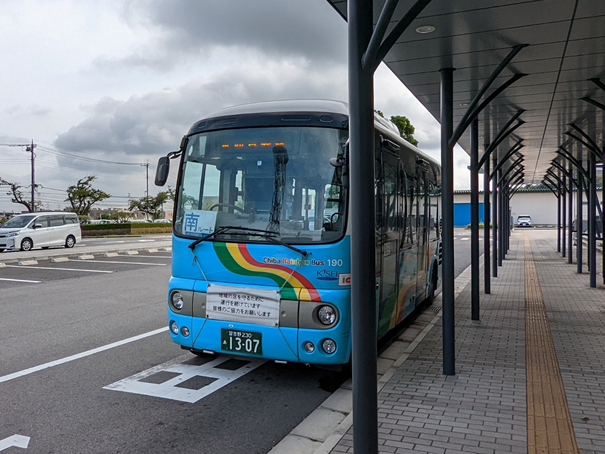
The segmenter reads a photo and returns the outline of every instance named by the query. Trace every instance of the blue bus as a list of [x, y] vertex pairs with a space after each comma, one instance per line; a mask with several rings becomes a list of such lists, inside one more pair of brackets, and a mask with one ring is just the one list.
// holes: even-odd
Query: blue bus
[[[155, 185], [165, 185], [171, 159], [180, 158], [174, 209], [172, 273], [168, 290], [168, 325], [173, 341], [194, 353], [226, 353], [289, 362], [328, 365], [347, 364], [351, 355], [350, 262], [351, 239], [349, 228], [349, 187], [356, 183], [348, 178], [348, 106], [340, 101], [271, 101], [228, 108], [195, 123], [181, 142], [180, 149], [159, 159]], [[381, 339], [393, 332], [422, 302], [433, 297], [440, 282], [440, 164], [404, 140], [391, 122], [375, 116], [375, 153], [375, 214], [367, 221], [375, 224], [375, 244], [378, 335]]]

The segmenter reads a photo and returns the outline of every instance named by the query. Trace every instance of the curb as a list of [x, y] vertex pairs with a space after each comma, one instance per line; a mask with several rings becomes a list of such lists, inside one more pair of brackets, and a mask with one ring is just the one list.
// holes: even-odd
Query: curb
[[[352, 398], [353, 393], [351, 379], [348, 379], [336, 392], [331, 395], [275, 446], [268, 454], [329, 454], [353, 425]], [[425, 309], [417, 318], [381, 355], [378, 359], [378, 372], [377, 393], [379, 393], [398, 370], [405, 362], [424, 338], [441, 318], [441, 310], [433, 314]], [[456, 278], [454, 296], [456, 299], [471, 280], [471, 264]], [[441, 308], [441, 293], [436, 296], [432, 306]], [[419, 330], [417, 326], [418, 322], [425, 323], [424, 329]], [[411, 340], [410, 333], [414, 336]]]
[[[107, 246], [90, 246], [92, 247], [85, 246], [80, 248], [70, 249], [69, 252], [62, 248], [57, 248], [45, 250], [39, 250], [31, 251], [35, 254], [31, 256], [18, 256], [10, 257], [15, 252], [4, 252], [0, 253], [0, 264], [18, 264], [19, 262], [33, 260], [41, 261], [46, 260], [51, 260], [63, 261], [66, 257], [67, 260], [74, 259], [79, 259], [80, 256], [92, 256], [97, 255], [110, 257], [121, 253], [125, 255], [137, 255], [141, 251], [147, 251], [151, 248], [149, 244], [142, 244], [138, 247], [131, 244], [128, 249], [124, 249]], [[165, 239], [156, 248], [158, 252], [172, 252], [171, 239]], [[169, 244], [171, 246], [163, 246], [162, 244]]]

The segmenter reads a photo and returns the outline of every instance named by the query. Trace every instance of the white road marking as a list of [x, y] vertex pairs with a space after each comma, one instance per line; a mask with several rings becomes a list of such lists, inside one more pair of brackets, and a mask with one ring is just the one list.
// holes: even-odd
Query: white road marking
[[119, 341], [89, 350], [57, 360], [46, 363], [27, 369], [4, 376], [0, 376], [0, 383], [6, 382], [18, 378], [52, 367], [66, 363], [117, 347], [142, 339], [167, 331], [169, 327], [164, 327]]
[[41, 283], [42, 281], [31, 280], [15, 279], [4, 278], [0, 278], [1, 281], [11, 281], [15, 282], [34, 283]]
[[17, 434], [15, 434], [0, 441], [0, 451], [4, 450], [11, 447], [16, 447], [24, 449], [28, 448], [30, 437], [25, 436]]
[[[188, 355], [184, 355], [160, 365], [154, 367], [104, 387], [104, 389], [119, 391], [192, 403], [196, 402], [264, 364], [267, 360], [252, 358], [237, 357], [245, 364], [235, 370], [216, 368], [234, 357], [230, 355], [221, 355], [211, 361], [199, 366], [182, 363], [192, 357]], [[199, 389], [191, 389], [177, 386], [195, 377], [203, 377], [215, 380]], [[179, 375], [158, 384], [140, 381], [160, 372], [167, 372]]]
[[461, 241], [467, 241], [471, 239], [467, 237], [466, 237], [460, 238]]
[[[57, 267], [51, 267], [33, 266], [29, 266], [26, 268], [31, 269], [39, 269], [52, 270], [73, 271], [80, 272], [103, 273], [113, 273], [113, 271], [98, 270], [80, 269], [65, 268]], [[6, 265], [6, 267], [21, 268], [23, 268], [21, 266], [17, 265]], [[92, 260], [87, 260], [88, 263]]]
[[134, 264], [139, 265], [160, 266], [166, 266], [166, 264], [164, 263], [157, 263], [143, 262], [121, 261], [115, 261], [95, 260], [86, 260], [86, 263], [99, 263], [120, 264]]
[[[156, 254], [152, 255], [139, 255], [136, 257], [131, 257], [134, 258], [152, 258], [157, 259], [170, 260], [171, 258], [171, 256], [169, 255], [165, 255]], [[128, 257], [126, 256], [121, 256], [120, 254], [120, 257]]]
[[136, 241], [140, 242], [154, 242], [157, 240], [149, 239], [143, 239], [139, 240]]

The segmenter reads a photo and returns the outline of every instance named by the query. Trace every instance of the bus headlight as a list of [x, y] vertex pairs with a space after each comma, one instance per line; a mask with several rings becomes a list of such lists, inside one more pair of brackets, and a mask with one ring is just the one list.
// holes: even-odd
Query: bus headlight
[[319, 309], [318, 313], [318, 317], [321, 323], [325, 325], [329, 325], [333, 324], [336, 320], [336, 309], [331, 306], [324, 305]]
[[177, 291], [172, 294], [171, 299], [171, 303], [174, 308], [179, 311], [183, 308], [184, 304], [184, 300], [182, 295], [181, 293]]
[[335, 342], [331, 339], [327, 339], [322, 342], [322, 347], [324, 351], [328, 354], [333, 354], [336, 350], [337, 347]]
[[174, 321], [170, 323], [170, 329], [173, 334], [178, 335], [179, 333], [179, 329], [178, 324]]
[[190, 333], [189, 329], [186, 327], [182, 327], [181, 329], [181, 333], [184, 337], [188, 337]]

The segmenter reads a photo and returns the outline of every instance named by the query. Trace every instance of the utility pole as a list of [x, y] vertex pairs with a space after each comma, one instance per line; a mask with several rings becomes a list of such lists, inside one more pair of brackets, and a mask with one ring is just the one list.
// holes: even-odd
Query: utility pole
[[149, 163], [147, 159], [147, 162], [144, 164], [139, 164], [142, 166], [146, 167], [146, 197], [149, 197]]
[[35, 181], [35, 155], [34, 150], [38, 145], [33, 143], [33, 138], [31, 144], [0, 144], [1, 146], [14, 147], [26, 147], [26, 152], [31, 152], [31, 211], [35, 213], [35, 186], [36, 188]]
[[35, 155], [34, 150], [37, 145], [35, 145], [32, 139], [31, 146], [26, 148], [26, 152], [27, 151], [31, 152], [31, 202], [32, 212], [36, 212], [35, 201], [35, 186], [36, 188], [35, 181]]

